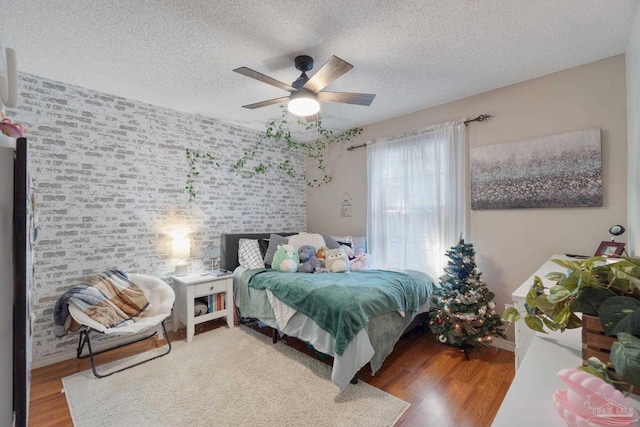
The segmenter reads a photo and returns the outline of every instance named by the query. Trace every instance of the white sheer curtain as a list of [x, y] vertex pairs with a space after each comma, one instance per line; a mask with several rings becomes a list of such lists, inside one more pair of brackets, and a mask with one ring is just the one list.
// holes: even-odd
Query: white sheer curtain
[[367, 144], [368, 203], [367, 212], [367, 229], [368, 251], [372, 256], [374, 265], [380, 268], [404, 268], [424, 271], [436, 279], [441, 276], [447, 259], [445, 254], [466, 231], [465, 157], [465, 126], [463, 121], [438, 124], [409, 134], [372, 141]]

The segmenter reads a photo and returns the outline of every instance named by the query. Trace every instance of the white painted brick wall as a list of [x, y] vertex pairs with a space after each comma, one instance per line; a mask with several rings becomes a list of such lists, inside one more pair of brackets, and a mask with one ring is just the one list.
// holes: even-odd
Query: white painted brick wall
[[[77, 333], [58, 339], [53, 332], [53, 307], [59, 296], [85, 275], [116, 267], [124, 271], [150, 274], [168, 280], [177, 260], [171, 259], [171, 232], [186, 226], [191, 237], [192, 259], [204, 259], [205, 244], [218, 241], [221, 233], [302, 230], [306, 229], [306, 184], [277, 171], [251, 178], [240, 177], [230, 166], [260, 138], [257, 132], [211, 119], [162, 108], [23, 73], [20, 77], [21, 105], [6, 114], [13, 120], [24, 124], [30, 151], [30, 171], [35, 180], [40, 226], [35, 253], [34, 293], [36, 318], [33, 328], [33, 360], [69, 351], [76, 347]], [[202, 167], [202, 176], [195, 183], [197, 200], [189, 204], [185, 184], [188, 165], [184, 152], [185, 148], [207, 151], [218, 156], [221, 169]], [[304, 174], [305, 156], [300, 152], [291, 153], [284, 147], [267, 146], [260, 155], [264, 159], [290, 156], [296, 171]]]

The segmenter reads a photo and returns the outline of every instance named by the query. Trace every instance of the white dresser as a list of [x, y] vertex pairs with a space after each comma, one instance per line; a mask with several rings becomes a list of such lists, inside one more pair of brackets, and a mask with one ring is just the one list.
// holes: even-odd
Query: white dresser
[[512, 294], [513, 305], [521, 313], [522, 317], [519, 321], [515, 323], [515, 369], [518, 370], [536, 332], [529, 328], [524, 322], [525, 304], [526, 296], [534, 282], [534, 277], [537, 276], [541, 279], [545, 287], [553, 286], [556, 283], [546, 278], [546, 275], [553, 272], [560, 272], [564, 270], [563, 267], [551, 261], [553, 259], [577, 259], [557, 254], [552, 256], [533, 274], [518, 288]]

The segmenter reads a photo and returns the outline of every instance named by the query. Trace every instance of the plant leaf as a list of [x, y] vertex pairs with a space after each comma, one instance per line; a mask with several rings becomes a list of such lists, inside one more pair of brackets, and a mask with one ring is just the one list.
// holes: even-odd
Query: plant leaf
[[544, 290], [544, 286], [541, 280], [538, 276], [534, 276], [534, 282], [527, 294], [525, 302], [529, 308], [536, 308], [536, 300], [538, 295], [542, 294]]
[[602, 302], [614, 295], [612, 292], [602, 288], [587, 288], [574, 300], [571, 303], [571, 308], [573, 312], [579, 312], [595, 316], [599, 316], [598, 311]]
[[547, 318], [543, 318], [544, 325], [550, 330], [552, 331], [556, 331], [561, 328], [560, 327], [559, 325], [552, 321]]
[[514, 323], [520, 320], [521, 316], [517, 309], [514, 307], [507, 307], [504, 311], [501, 318], [504, 321]]
[[538, 295], [538, 294], [534, 288], [530, 289], [526, 297], [525, 302], [526, 306], [530, 308], [536, 308], [536, 302]]
[[577, 271], [582, 270], [582, 266], [580, 262], [580, 261], [563, 260], [559, 259], [552, 259], [551, 261], [565, 268], [573, 271]]
[[547, 333], [544, 329], [542, 320], [534, 316], [528, 315], [525, 318], [525, 322], [528, 327], [533, 330], [544, 333]]
[[548, 273], [546, 277], [550, 280], [556, 282], [566, 278], [567, 275], [565, 273], [557, 272]]
[[607, 382], [611, 382], [611, 378], [606, 365], [596, 357], [590, 357], [587, 361], [587, 366], [580, 366], [576, 369], [587, 372], [602, 379]]
[[581, 319], [578, 317], [573, 313], [572, 312], [566, 324], [566, 328], [569, 329], [573, 329], [577, 328], [582, 327]]
[[578, 370], [586, 372], [599, 378], [607, 382], [607, 378], [603, 376], [601, 372], [597, 370], [590, 366], [578, 366], [577, 368]]
[[566, 325], [571, 315], [572, 314], [569, 306], [565, 305], [558, 313], [554, 318], [554, 322], [558, 324], [562, 328]]
[[554, 304], [562, 301], [569, 297], [571, 293], [568, 289], [561, 285], [556, 285], [551, 287], [549, 291], [549, 295], [547, 297], [548, 302]]
[[623, 284], [619, 284], [619, 287], [624, 290], [629, 290], [633, 289], [640, 290], [640, 267], [634, 265], [632, 266], [616, 266], [617, 263], [611, 265], [611, 270], [613, 277], [619, 281], [628, 282]]
[[536, 291], [543, 292], [544, 288], [544, 286], [540, 277], [536, 276], [534, 276], [534, 282], [531, 288], [532, 290], [535, 289]]
[[634, 336], [624, 332], [618, 333], [618, 342], [613, 343], [610, 356], [612, 363], [615, 367], [616, 373], [623, 380], [636, 386], [640, 386], [640, 340]]
[[535, 304], [538, 309], [548, 316], [553, 317], [556, 309], [556, 304], [550, 302], [547, 294], [542, 294], [537, 297]]
[[622, 332], [636, 335], [640, 333], [640, 302], [634, 298], [622, 296], [612, 296], [601, 303], [599, 311], [600, 321], [607, 336], [616, 335]]
[[627, 262], [635, 265], [640, 266], [640, 257], [621, 257]]

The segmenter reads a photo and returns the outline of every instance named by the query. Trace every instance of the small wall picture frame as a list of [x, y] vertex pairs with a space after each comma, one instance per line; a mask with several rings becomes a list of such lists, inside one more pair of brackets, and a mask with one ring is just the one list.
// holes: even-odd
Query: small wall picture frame
[[606, 241], [602, 241], [597, 250], [594, 256], [616, 257], [622, 254], [624, 250], [625, 243], [620, 242]]

